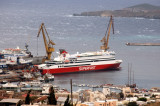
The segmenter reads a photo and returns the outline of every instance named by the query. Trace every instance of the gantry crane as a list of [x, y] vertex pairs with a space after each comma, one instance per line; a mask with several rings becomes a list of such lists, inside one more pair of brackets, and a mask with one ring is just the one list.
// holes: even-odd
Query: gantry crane
[[[56, 44], [51, 40], [50, 39], [46, 29], [44, 25], [44, 23], [42, 23], [39, 29], [37, 37], [39, 37], [41, 30], [42, 32], [43, 38], [46, 51], [47, 56], [45, 60], [44, 58], [44, 62], [46, 60], [50, 60], [51, 58], [52, 52], [54, 52], [53, 44], [54, 45]], [[45, 32], [48, 38], [48, 42], [46, 37], [46, 35], [45, 37]]]
[[[102, 50], [106, 51], [110, 48], [108, 46], [109, 38], [111, 29], [111, 27], [114, 35], [114, 30], [113, 17], [111, 15], [110, 19], [107, 29], [105, 33], [105, 35], [102, 39], [101, 41], [103, 44], [101, 47]], [[107, 40], [106, 37], [106, 33], [107, 35]], [[107, 33], [108, 31], [108, 35]]]

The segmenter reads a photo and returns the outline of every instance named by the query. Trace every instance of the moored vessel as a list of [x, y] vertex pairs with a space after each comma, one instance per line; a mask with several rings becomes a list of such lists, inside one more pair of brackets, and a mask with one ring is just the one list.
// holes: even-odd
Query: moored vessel
[[5, 59], [6, 57], [7, 59], [10, 58], [23, 57], [32, 57], [31, 53], [28, 49], [28, 45], [27, 44], [25, 45], [26, 49], [20, 49], [18, 45], [16, 48], [8, 48], [1, 51], [0, 50], [0, 54], [3, 54]]
[[78, 57], [74, 57], [70, 56], [69, 59], [67, 56], [66, 59], [63, 61], [51, 61], [47, 62], [44, 64], [39, 65], [38, 67], [39, 69], [42, 73], [43, 74], [49, 73], [53, 74], [68, 73], [79, 72], [83, 72], [97, 70], [111, 69], [115, 69], [119, 68], [120, 63], [121, 65], [122, 60], [117, 60], [116, 61], [115, 56], [111, 55], [106, 55], [102, 54], [104, 55], [89, 55]]
[[28, 46], [27, 44], [25, 45], [26, 49], [20, 49], [17, 45], [17, 48], [11, 48], [5, 49], [1, 51], [0, 52], [0, 69], [7, 69], [11, 70], [16, 69], [23, 69], [28, 67], [28, 65], [32, 64], [32, 59], [25, 60], [24, 58], [34, 57], [30, 54], [32, 53], [28, 50]]

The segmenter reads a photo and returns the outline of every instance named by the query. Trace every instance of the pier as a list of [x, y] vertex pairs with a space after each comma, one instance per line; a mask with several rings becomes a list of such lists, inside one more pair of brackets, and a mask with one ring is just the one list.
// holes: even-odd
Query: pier
[[127, 46], [160, 46], [160, 43], [126, 43]]

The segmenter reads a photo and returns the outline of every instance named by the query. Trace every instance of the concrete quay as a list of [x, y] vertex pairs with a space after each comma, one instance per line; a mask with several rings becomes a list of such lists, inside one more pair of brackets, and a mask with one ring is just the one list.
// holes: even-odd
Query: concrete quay
[[160, 43], [126, 43], [127, 46], [160, 46]]

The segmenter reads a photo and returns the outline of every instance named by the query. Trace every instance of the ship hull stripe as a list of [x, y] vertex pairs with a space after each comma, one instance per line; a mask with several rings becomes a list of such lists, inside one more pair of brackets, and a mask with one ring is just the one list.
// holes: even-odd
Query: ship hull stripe
[[68, 73], [80, 72], [84, 72], [96, 70], [113, 69], [116, 69], [120, 67], [118, 66], [122, 63], [113, 63], [115, 64], [110, 64], [96, 65], [81, 66], [73, 67], [68, 67], [58, 68], [46, 69], [42, 69], [42, 74], [51, 73], [49, 74], [53, 74]]

